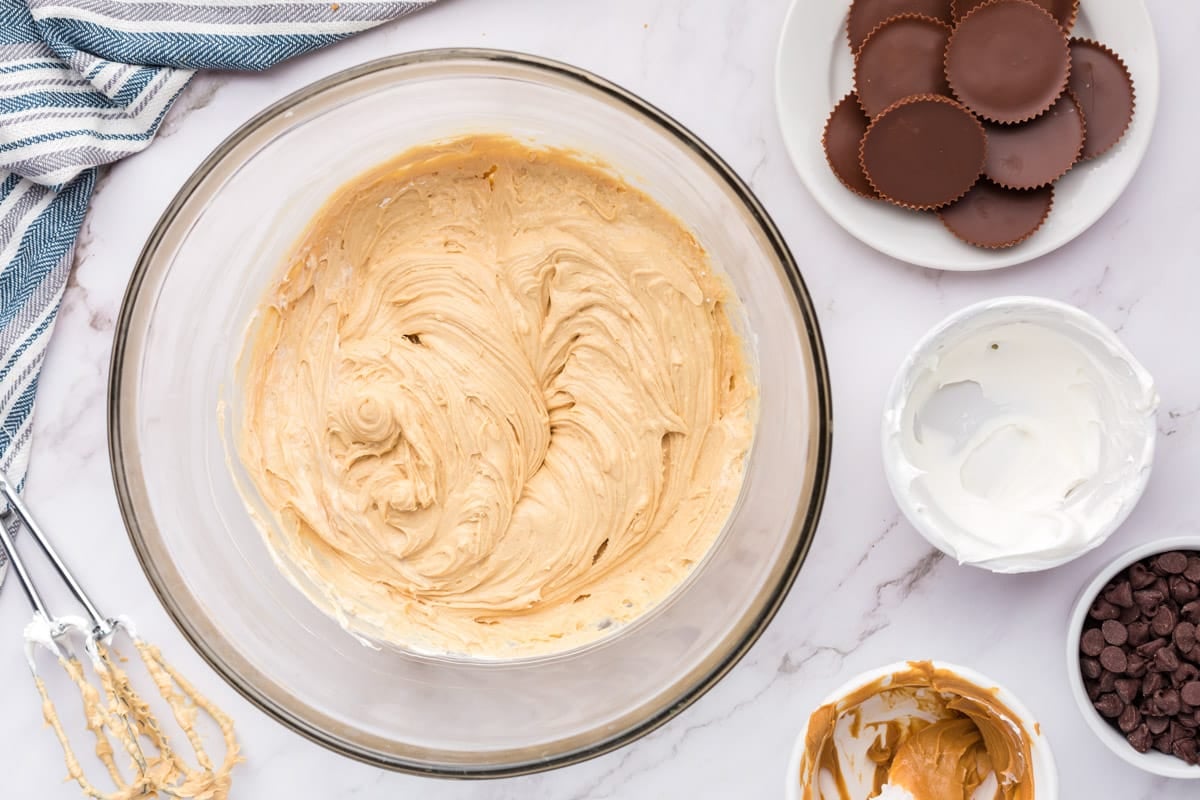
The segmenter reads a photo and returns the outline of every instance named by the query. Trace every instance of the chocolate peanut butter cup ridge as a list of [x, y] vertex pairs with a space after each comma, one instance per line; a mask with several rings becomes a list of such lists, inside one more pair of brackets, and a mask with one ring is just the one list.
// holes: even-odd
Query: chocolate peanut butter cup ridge
[[861, 142], [871, 121], [860, 106], [857, 96], [852, 91], [835, 106], [826, 122], [822, 138], [822, 143], [827, 162], [836, 177], [849, 190], [867, 199], [879, 199], [878, 194], [871, 185], [862, 169], [859, 154]]
[[952, 23], [951, 0], [854, 0], [850, 7], [847, 18], [846, 31], [851, 52], [856, 53], [863, 42], [875, 27], [889, 18], [901, 14], [913, 13], [932, 17], [948, 24]]
[[[962, 199], [936, 212], [945, 227], [959, 239], [975, 246], [988, 249], [1000, 249], [1014, 246], [1028, 239], [1041, 228], [1050, 213], [1053, 203], [1053, 186], [1030, 191], [1021, 191], [1003, 188], [985, 179], [979, 181]], [[1105, 646], [1102, 639], [1094, 654], [1103, 658]]]
[[1064, 175], [1081, 157], [1084, 147], [1086, 128], [1082, 112], [1070, 91], [1064, 93], [1050, 110], [1033, 121], [1017, 125], [985, 125], [988, 138], [988, 152], [984, 175], [995, 183], [1006, 188], [1026, 190], [1039, 188], [1054, 182]]
[[[1072, 30], [1077, 19], [1079, 8], [1079, 0], [1032, 0], [1055, 17], [1064, 31], [1068, 33]], [[952, 0], [952, 12], [953, 22], [956, 23], [973, 10], [987, 2], [987, 0]]]
[[950, 87], [945, 78], [944, 54], [951, 32], [950, 26], [936, 18], [915, 14], [901, 14], [882, 22], [865, 39], [855, 58], [854, 83], [860, 104], [869, 117], [874, 117], [897, 101], [917, 94], [933, 94], [950, 95]]
[[874, 119], [863, 138], [859, 156], [863, 170], [874, 189], [890, 202], [915, 210], [929, 210], [950, 204], [965, 194], [976, 182], [983, 169], [986, 156], [986, 136], [983, 126], [969, 110], [952, 99], [938, 95], [919, 95], [898, 101]]
[[1036, 118], [1050, 108], [1066, 89], [1071, 70], [1071, 58], [1067, 36], [1051, 14], [1030, 0], [991, 0], [966, 14], [954, 29], [946, 49], [945, 66], [947, 79], [955, 97], [972, 111], [989, 121], [1004, 124], [1024, 122]]
[[1121, 58], [1105, 45], [1087, 39], [1075, 38], [1070, 40], [1069, 48], [1072, 61], [1072, 70], [1069, 86], [1078, 102], [1087, 126], [1087, 132], [1082, 159], [1094, 158], [1107, 152], [1121, 140], [1132, 122], [1136, 105], [1136, 93], [1130, 72]]

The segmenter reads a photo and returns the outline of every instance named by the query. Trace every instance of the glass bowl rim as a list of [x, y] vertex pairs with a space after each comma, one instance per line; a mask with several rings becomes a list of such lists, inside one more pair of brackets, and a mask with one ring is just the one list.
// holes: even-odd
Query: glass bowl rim
[[[211, 669], [252, 705], [294, 732], [334, 752], [374, 766], [412, 775], [467, 779], [505, 778], [538, 773], [589, 760], [634, 742], [670, 721], [714, 687], [754, 645], [781, 607], [805, 560], [815, 536], [827, 490], [832, 448], [832, 411], [830, 379], [824, 345], [813, 302], [787, 242], [750, 188], [722, 158], [690, 130], [663, 111], [629, 91], [589, 71], [558, 61], [515, 51], [481, 48], [435, 48], [391, 55], [350, 67], [309, 83], [263, 109], [224, 138], [186, 180], [156, 222], [136, 262], [123, 297], [115, 329], [109, 374], [107, 425], [110, 464], [120, 513], [138, 561], [157, 598], [176, 627]], [[533, 762], [482, 766], [437, 766], [396, 758], [384, 758], [314, 726], [261, 693], [253, 683], [228, 664], [181, 609], [150, 556], [147, 540], [159, 536], [154, 521], [139, 519], [134, 494], [146, 495], [135, 453], [128, 461], [122, 447], [122, 417], [123, 371], [135, 307], [162, 239], [190, 198], [229, 152], [261, 127], [321, 93], [374, 73], [419, 64], [464, 61], [512, 64], [576, 83], [618, 102], [634, 114], [655, 124], [690, 150], [723, 180], [769, 243], [788, 280], [811, 354], [814, 375], [813, 398], [816, 408], [815, 455], [811, 498], [792, 530], [798, 540], [769, 599], [741, 638], [701, 680], [639, 723], [603, 737], [589, 745]]]

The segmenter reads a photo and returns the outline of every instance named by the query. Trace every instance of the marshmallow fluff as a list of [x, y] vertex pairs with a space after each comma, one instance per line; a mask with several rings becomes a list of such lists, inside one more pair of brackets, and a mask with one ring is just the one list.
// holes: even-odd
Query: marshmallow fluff
[[1112, 333], [1099, 322], [1071, 306], [1035, 299], [1011, 298], [978, 305], [956, 315], [933, 332], [909, 359], [894, 385], [884, 421], [884, 454], [893, 490], [910, 520], [932, 543], [958, 560], [1004, 573], [1046, 568], [1073, 558], [1101, 544], [1126, 517], [1143, 490], [1152, 463], [1158, 401], [1152, 378]]

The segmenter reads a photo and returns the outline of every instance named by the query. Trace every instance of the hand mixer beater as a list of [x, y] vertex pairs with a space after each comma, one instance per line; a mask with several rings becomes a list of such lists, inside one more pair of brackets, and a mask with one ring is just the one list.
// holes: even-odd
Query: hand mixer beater
[[[225, 800], [229, 794], [231, 768], [240, 760], [231, 719], [191, 685], [163, 657], [158, 648], [139, 638], [127, 617], [104, 617], [79, 585], [19, 497], [13, 484], [0, 472], [0, 495], [8, 507], [0, 516], [0, 541], [35, 612], [25, 630], [26, 654], [42, 701], [43, 715], [64, 749], [68, 772], [87, 795], [98, 800], [140, 800], [144, 798], [165, 797]], [[117, 788], [104, 793], [86, 777], [37, 668], [35, 653], [39, 647], [49, 650], [80, 691], [87, 727], [95, 738], [95, 755]], [[29, 531], [69, 590], [86, 611], [87, 617], [51, 616], [8, 532], [13, 516]], [[148, 704], [135, 690], [113, 647], [114, 638], [122, 632], [129, 639], [186, 738], [198, 766], [191, 766], [171, 743]], [[215, 766], [194, 726], [202, 713], [219, 726], [226, 751], [221, 765]], [[98, 687], [89, 678], [75, 648], [81, 644]], [[118, 765], [118, 752], [129, 758], [129, 779]]]

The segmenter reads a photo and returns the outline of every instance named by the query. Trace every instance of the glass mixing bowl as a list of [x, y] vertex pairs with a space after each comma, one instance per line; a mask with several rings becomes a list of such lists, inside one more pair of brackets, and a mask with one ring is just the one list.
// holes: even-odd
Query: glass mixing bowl
[[[110, 448], [121, 509], [137, 554], [160, 599], [188, 639], [222, 676], [254, 703], [295, 730], [335, 750], [386, 768], [467, 778], [509, 775], [552, 768], [606, 752], [655, 729], [703, 694], [746, 652], [775, 613], [797, 573], [814, 535], [827, 479], [831, 429], [828, 375], [815, 314], [793, 258], [771, 220], [745, 184], [712, 151], [679, 124], [619, 87], [571, 67], [519, 54], [473, 50], [440, 50], [396, 56], [345, 71], [297, 92], [254, 118], [218, 147], [181, 190], [156, 227], [135, 269], [119, 319], [111, 374]], [[690, 227], [729, 279], [742, 302], [744, 331], [760, 385], [760, 417], [740, 500], [717, 543], [682, 586], [656, 608], [594, 645], [544, 658], [492, 662], [433, 657], [361, 645], [281, 575], [236, 486], [246, 478], [226, 450], [229, 422], [239, 417], [236, 361], [253, 309], [303, 226], [341, 183], [409, 147], [472, 132], [492, 132], [591, 154], [655, 198]]]

